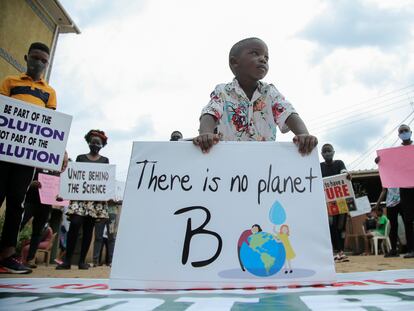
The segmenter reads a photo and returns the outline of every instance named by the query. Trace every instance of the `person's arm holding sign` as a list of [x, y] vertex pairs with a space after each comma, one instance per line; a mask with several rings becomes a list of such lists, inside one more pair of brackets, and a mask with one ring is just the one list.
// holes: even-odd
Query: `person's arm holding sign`
[[311, 153], [318, 143], [317, 137], [310, 135], [303, 121], [297, 113], [293, 113], [286, 119], [286, 124], [289, 128], [295, 135], [293, 141], [297, 146], [299, 151], [302, 155], [306, 155]]
[[203, 153], [208, 153], [213, 146], [219, 142], [219, 135], [214, 133], [214, 131], [217, 125], [217, 121], [212, 115], [208, 114], [203, 114], [200, 119], [200, 124], [199, 135], [193, 139], [193, 143], [201, 148]]
[[377, 210], [380, 206], [380, 204], [384, 199], [387, 193], [387, 188], [383, 188], [377, 201], [376, 204], [373, 209]]
[[350, 180], [352, 179], [351, 175], [346, 168], [344, 162], [342, 160], [338, 160], [340, 164], [343, 167], [340, 170], [340, 174], [347, 174], [346, 178], [349, 180]]

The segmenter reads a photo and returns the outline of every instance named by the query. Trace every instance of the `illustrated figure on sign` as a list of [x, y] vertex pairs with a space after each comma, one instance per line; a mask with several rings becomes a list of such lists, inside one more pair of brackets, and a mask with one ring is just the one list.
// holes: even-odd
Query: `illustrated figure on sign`
[[256, 276], [263, 277], [267, 277], [275, 274], [282, 269], [285, 259], [285, 252], [283, 244], [275, 239], [273, 234], [262, 231], [261, 225], [254, 224], [251, 229], [243, 232], [239, 239], [238, 250], [240, 265], [243, 271], [247, 271]]
[[249, 245], [249, 239], [248, 239], [251, 235], [262, 231], [262, 230], [259, 224], [254, 224], [251, 229], [246, 230], [242, 232], [241, 236], [239, 237], [238, 244], [238, 250], [237, 248], [238, 257], [241, 269], [243, 270], [241, 271], [245, 271], [245, 269], [240, 256], [240, 249], [244, 242], [245, 243], [248, 245]]
[[293, 249], [289, 240], [289, 229], [288, 225], [285, 224], [280, 227], [280, 232], [276, 234], [276, 238], [281, 241], [285, 249], [286, 258], [285, 265], [285, 274], [294, 272], [293, 271], [291, 265], [291, 260], [295, 258], [297, 256], [296, 255]]

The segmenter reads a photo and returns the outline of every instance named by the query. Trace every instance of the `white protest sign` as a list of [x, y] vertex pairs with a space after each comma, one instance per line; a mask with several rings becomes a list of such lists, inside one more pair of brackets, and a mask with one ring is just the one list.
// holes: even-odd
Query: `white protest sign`
[[347, 179], [347, 174], [340, 174], [323, 178], [323, 182], [324, 186], [326, 202], [328, 213], [331, 216], [347, 213], [356, 209], [355, 204], [355, 198], [353, 188], [351, 181]]
[[355, 217], [358, 216], [371, 212], [372, 209], [368, 198], [367, 196], [363, 196], [355, 199], [356, 206], [356, 210], [350, 212], [351, 217]]
[[0, 95], [0, 160], [24, 165], [47, 169], [60, 171], [66, 146], [72, 120], [72, 116], [34, 105], [9, 97]]
[[335, 275], [326, 208], [319, 162], [316, 148], [310, 156], [300, 156], [294, 143], [256, 142], [221, 142], [205, 155], [190, 142], [134, 142], [128, 174], [110, 281], [111, 288], [135, 289], [172, 289], [265, 286], [334, 282]]
[[114, 165], [95, 163], [73, 162], [69, 162], [67, 169], [60, 175], [61, 180], [60, 187], [60, 195], [63, 199], [74, 200], [97, 201], [106, 201], [115, 198], [115, 180], [116, 166]]

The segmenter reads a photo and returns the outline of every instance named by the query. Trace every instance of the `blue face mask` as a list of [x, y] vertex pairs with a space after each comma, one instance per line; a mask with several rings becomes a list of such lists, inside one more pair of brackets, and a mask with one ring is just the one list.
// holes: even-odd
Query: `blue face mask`
[[404, 131], [406, 132], [403, 132], [399, 134], [399, 138], [404, 141], [407, 141], [411, 139], [411, 137], [412, 133], [410, 132]]

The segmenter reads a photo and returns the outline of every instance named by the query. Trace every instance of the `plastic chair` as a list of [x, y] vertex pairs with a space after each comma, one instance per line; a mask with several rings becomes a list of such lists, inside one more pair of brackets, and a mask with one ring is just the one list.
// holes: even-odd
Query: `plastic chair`
[[44, 253], [44, 261], [46, 266], [48, 266], [50, 259], [51, 250], [54, 243], [55, 239], [57, 235], [57, 233], [54, 233], [47, 248], [45, 249], [37, 249], [36, 254], [39, 253]]
[[[375, 255], [378, 255], [378, 241], [381, 240], [382, 242], [381, 247], [384, 254], [386, 253], [385, 251], [385, 247], [387, 248], [387, 252], [391, 250], [391, 245], [389, 237], [390, 229], [390, 222], [388, 219], [385, 225], [385, 232], [383, 236], [375, 236], [372, 238], [371, 251], [375, 250]], [[385, 242], [385, 246], [384, 244]]]

